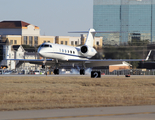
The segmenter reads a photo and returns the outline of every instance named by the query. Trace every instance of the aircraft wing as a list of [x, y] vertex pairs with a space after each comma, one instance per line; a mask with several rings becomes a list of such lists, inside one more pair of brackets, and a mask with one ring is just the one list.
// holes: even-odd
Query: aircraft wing
[[[77, 59], [70, 59], [66, 61], [59, 61], [60, 64], [64, 64], [68, 63], [70, 64], [75, 63], [83, 65], [82, 64], [84, 63], [86, 67], [90, 67], [105, 66], [120, 64], [123, 64], [126, 60], [126, 62], [133, 61], [145, 61], [145, 59], [82, 59], [84, 60], [80, 59], [81, 60]], [[27, 62], [33, 64], [43, 65], [44, 60], [42, 59], [6, 59], [8, 60], [12, 60], [19, 61], [18, 65], [15, 67], [19, 67], [22, 63]], [[55, 60], [54, 62], [53, 59], [47, 59], [45, 64], [48, 65], [52, 66], [53, 65], [55, 64]]]
[[[138, 61], [146, 61], [148, 60], [151, 53], [151, 51], [150, 51], [147, 57], [145, 58], [147, 59], [73, 59], [63, 60], [59, 60], [59, 63], [78, 63], [82, 64], [80, 63], [84, 64], [83, 63], [90, 66], [105, 66], [118, 64], [122, 64], [123, 62]], [[32, 64], [37, 64], [42, 65], [45, 60], [43, 59], [5, 59], [8, 60], [12, 60], [19, 61], [21, 63], [28, 62]], [[46, 59], [46, 65], [50, 65], [55, 64], [55, 63], [54, 59]]]
[[[4, 59], [7, 60], [12, 60], [17, 61], [30, 62], [43, 62], [45, 60], [43, 59]], [[53, 61], [53, 59], [46, 59], [46, 61]]]
[[106, 66], [120, 64], [124, 64], [125, 62], [136, 61], [145, 61], [145, 59], [96, 59], [82, 60], [69, 59], [68, 62], [75, 63], [84, 63], [86, 67], [93, 67], [102, 66]]
[[[7, 59], [5, 60], [10, 60], [19, 61], [21, 63], [28, 62], [32, 64], [35, 64], [42, 65], [44, 61], [44, 59]], [[46, 64], [49, 64], [54, 63], [53, 59], [46, 59]]]
[[128, 61], [126, 62], [133, 61], [148, 61], [145, 59], [88, 59], [90, 60], [84, 59], [79, 59], [81, 60], [77, 59], [68, 59], [68, 62], [117, 62], [122, 61], [120, 62], [124, 61]]
[[150, 51], [147, 56], [146, 59], [83, 59], [77, 60], [73, 59], [69, 59], [68, 62], [76, 62], [74, 63], [78, 62], [82, 62], [86, 64], [85, 65], [90, 67], [97, 66], [106, 66], [118, 64], [123, 64], [125, 62], [140, 61], [148, 61], [150, 55], [152, 51], [150, 49]]

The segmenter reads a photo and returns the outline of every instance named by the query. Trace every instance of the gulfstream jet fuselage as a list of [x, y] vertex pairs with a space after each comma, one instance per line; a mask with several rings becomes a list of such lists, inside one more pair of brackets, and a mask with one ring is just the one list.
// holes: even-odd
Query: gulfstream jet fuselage
[[86, 42], [83, 46], [79, 47], [75, 47], [64, 45], [48, 43], [44, 43], [39, 47], [38, 51], [39, 55], [45, 58], [49, 58], [62, 60], [77, 59], [85, 59], [93, 57], [97, 52], [93, 47], [94, 34], [95, 30], [94, 29], [90, 29], [88, 34]]

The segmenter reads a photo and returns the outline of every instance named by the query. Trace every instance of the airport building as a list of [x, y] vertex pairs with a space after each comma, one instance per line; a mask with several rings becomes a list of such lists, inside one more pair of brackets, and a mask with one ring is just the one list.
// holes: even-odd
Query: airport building
[[[60, 44], [72, 46], [76, 46], [83, 45], [86, 39], [86, 37], [85, 35], [81, 35], [80, 37], [60, 36], [44, 36], [40, 35], [40, 28], [37, 26], [27, 23], [23, 21], [3, 21], [1, 22], [0, 23], [0, 42], [2, 43], [6, 42], [10, 44], [11, 45], [23, 45], [38, 46], [45, 42], [55, 43]], [[102, 37], [95, 37], [94, 42], [94, 47], [98, 48], [102, 48]]]
[[133, 39], [142, 40], [147, 40], [151, 43], [155, 43], [155, 0], [94, 0], [93, 11], [93, 26], [96, 31], [110, 31], [110, 32], [114, 31], [118, 31], [120, 33], [109, 33], [103, 34], [105, 33], [99, 33], [95, 35], [97, 36], [102, 36], [103, 38], [103, 44], [111, 44], [113, 45], [126, 44]]

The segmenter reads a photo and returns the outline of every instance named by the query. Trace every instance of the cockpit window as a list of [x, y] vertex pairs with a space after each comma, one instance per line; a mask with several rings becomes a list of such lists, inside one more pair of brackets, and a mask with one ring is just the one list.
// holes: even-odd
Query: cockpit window
[[49, 46], [52, 48], [52, 45]]
[[44, 44], [44, 47], [49, 47], [49, 45], [48, 44]]

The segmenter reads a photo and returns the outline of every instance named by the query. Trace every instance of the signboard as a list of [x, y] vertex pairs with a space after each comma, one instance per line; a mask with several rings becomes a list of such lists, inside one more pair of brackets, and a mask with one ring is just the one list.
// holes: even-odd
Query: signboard
[[91, 78], [101, 78], [101, 72], [99, 71], [92, 71], [91, 74]]

